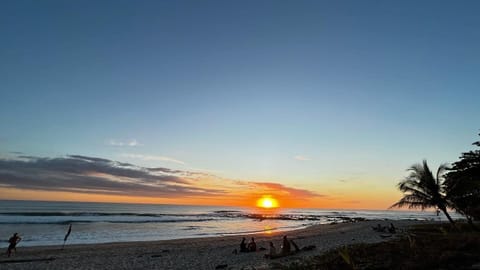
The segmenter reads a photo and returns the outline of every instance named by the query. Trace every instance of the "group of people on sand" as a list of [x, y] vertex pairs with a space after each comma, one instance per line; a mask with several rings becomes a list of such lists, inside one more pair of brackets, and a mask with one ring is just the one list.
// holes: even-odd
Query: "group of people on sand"
[[252, 237], [249, 243], [247, 245], [246, 240], [246, 239], [247, 238], [243, 237], [242, 242], [240, 244], [240, 252], [253, 252], [257, 251], [257, 246], [254, 238]]
[[14, 233], [12, 237], [10, 237], [8, 241], [9, 243], [8, 250], [7, 248], [7, 253], [8, 257], [10, 257], [12, 253], [12, 251], [14, 251], [16, 255], [16, 246], [21, 240], [21, 238], [18, 233]]
[[[293, 240], [289, 240], [286, 235], [284, 235], [282, 240], [282, 244], [280, 248], [280, 252], [277, 252], [277, 251], [273, 243], [274, 242], [269, 242], [269, 244], [270, 248], [268, 253], [264, 255], [265, 258], [269, 258], [274, 259], [272, 258], [277, 258], [293, 254], [299, 252], [300, 250], [298, 246]], [[293, 245], [293, 250], [292, 248]]]
[[397, 229], [396, 228], [393, 224], [394, 223], [389, 223], [391, 224], [387, 227], [388, 226], [382, 226], [381, 224], [377, 224], [377, 226], [372, 227], [373, 230], [377, 232], [382, 232], [386, 233], [387, 232], [391, 234], [395, 234]]
[[[285, 235], [283, 237], [279, 252], [277, 250], [273, 242], [269, 241], [269, 252], [263, 256], [266, 258], [277, 258], [293, 254], [300, 251], [298, 245], [292, 240], [291, 240]], [[257, 245], [253, 236], [247, 244], [245, 236], [243, 238], [240, 244], [240, 252], [253, 252], [257, 251]], [[260, 250], [267, 250], [264, 248], [260, 248]]]

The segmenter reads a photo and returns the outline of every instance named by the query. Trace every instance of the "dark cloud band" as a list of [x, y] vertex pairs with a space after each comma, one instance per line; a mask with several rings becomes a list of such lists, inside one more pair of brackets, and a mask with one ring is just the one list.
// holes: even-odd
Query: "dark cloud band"
[[72, 155], [66, 157], [56, 158], [44, 158], [28, 156], [22, 156], [18, 159], [0, 159], [0, 184], [4, 186], [25, 189], [56, 191], [70, 191], [86, 193], [109, 194], [139, 196], [162, 197], [191, 196], [206, 195], [213, 196], [223, 194], [223, 190], [207, 189], [191, 185], [189, 180], [182, 176], [185, 172], [163, 168], [146, 168], [101, 158]]
[[[0, 159], [0, 187], [8, 187], [22, 189], [49, 191], [62, 191], [86, 193], [131, 196], [142, 196], [163, 198], [200, 197], [210, 198], [230, 194], [235, 190], [249, 189], [270, 191], [285, 194], [289, 197], [300, 198], [308, 198], [324, 196], [308, 190], [289, 187], [277, 183], [238, 181], [220, 178], [210, 174], [157, 167], [151, 168], [138, 166], [128, 163], [124, 163], [102, 158], [77, 155], [69, 155], [64, 157], [48, 158], [22, 155], [14, 159]], [[222, 182], [210, 188], [201, 187], [202, 180], [209, 177], [218, 179]]]

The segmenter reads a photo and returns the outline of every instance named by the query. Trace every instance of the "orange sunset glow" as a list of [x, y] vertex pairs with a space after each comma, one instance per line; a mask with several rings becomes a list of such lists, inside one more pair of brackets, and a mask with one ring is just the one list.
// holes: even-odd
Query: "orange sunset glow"
[[256, 202], [257, 207], [269, 209], [271, 208], [275, 208], [279, 207], [278, 201], [274, 198], [268, 195], [263, 196], [257, 200], [257, 204]]
[[480, 1], [440, 1], [296, 1], [68, 1], [48, 0], [44, 1], [1, 1], [0, 8], [0, 182], [0, 269], [36, 270], [41, 269], [169, 269], [173, 270], [232, 269], [324, 269], [381, 267], [387, 269], [470, 269], [480, 265], [480, 234], [480, 108], [479, 104], [480, 38]]
[[[352, 2], [351, 7], [331, 1], [303, 1], [276, 6], [239, 3], [237, 8], [221, 0], [202, 5], [188, 0], [179, 6], [175, 1], [127, 1], [112, 12], [109, 4], [72, 6], [36, 9], [46, 1], [35, 1], [35, 7], [25, 8], [28, 4], [9, 1], [0, 11], [8, 15], [2, 23], [9, 31], [1, 36], [9, 43], [1, 42], [2, 62], [11, 75], [3, 77], [0, 104], [0, 200], [24, 200], [227, 206], [254, 208], [258, 210], [300, 208], [385, 210], [403, 197], [397, 185], [411, 165], [424, 158], [432, 165], [454, 163], [459, 154], [468, 149], [478, 132], [478, 117], [480, 113], [478, 79], [469, 72], [450, 72], [451, 63], [461, 63], [465, 71], [478, 70], [477, 52], [480, 42], [476, 27], [478, 1], [470, 1], [473, 6], [449, 4], [431, 11], [431, 4], [397, 1], [398, 7]], [[437, 127], [424, 124], [436, 122], [436, 117], [459, 125]], [[438, 17], [429, 18], [432, 12], [438, 12]], [[426, 97], [435, 97], [426, 104]]]

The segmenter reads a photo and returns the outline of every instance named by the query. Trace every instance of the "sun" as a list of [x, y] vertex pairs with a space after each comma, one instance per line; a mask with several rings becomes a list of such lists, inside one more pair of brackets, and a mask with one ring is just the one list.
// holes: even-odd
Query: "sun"
[[269, 195], [265, 195], [263, 196], [257, 200], [257, 204], [256, 202], [257, 207], [265, 208], [269, 209], [270, 208], [276, 208], [280, 205], [278, 205], [278, 201], [276, 199]]

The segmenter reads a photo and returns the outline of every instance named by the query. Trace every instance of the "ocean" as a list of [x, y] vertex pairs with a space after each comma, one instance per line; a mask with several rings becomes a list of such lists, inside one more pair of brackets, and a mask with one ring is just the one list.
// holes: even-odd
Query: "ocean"
[[[434, 211], [403, 211], [343, 210], [309, 209], [287, 209], [265, 210], [254, 208], [215, 206], [158, 205], [148, 204], [129, 204], [74, 202], [7, 201], [0, 201], [0, 245], [7, 246], [7, 241], [13, 233], [18, 232], [22, 238], [21, 246], [31, 246], [62, 245], [68, 226], [72, 223], [72, 232], [68, 239], [67, 244], [81, 244], [160, 240], [214, 236], [241, 235], [256, 233], [268, 233], [298, 229], [317, 224], [323, 224], [347, 222], [357, 219], [378, 219], [401, 220], [407, 219], [420, 220], [446, 220], [442, 213], [438, 217]], [[453, 218], [462, 218], [453, 212]]]

